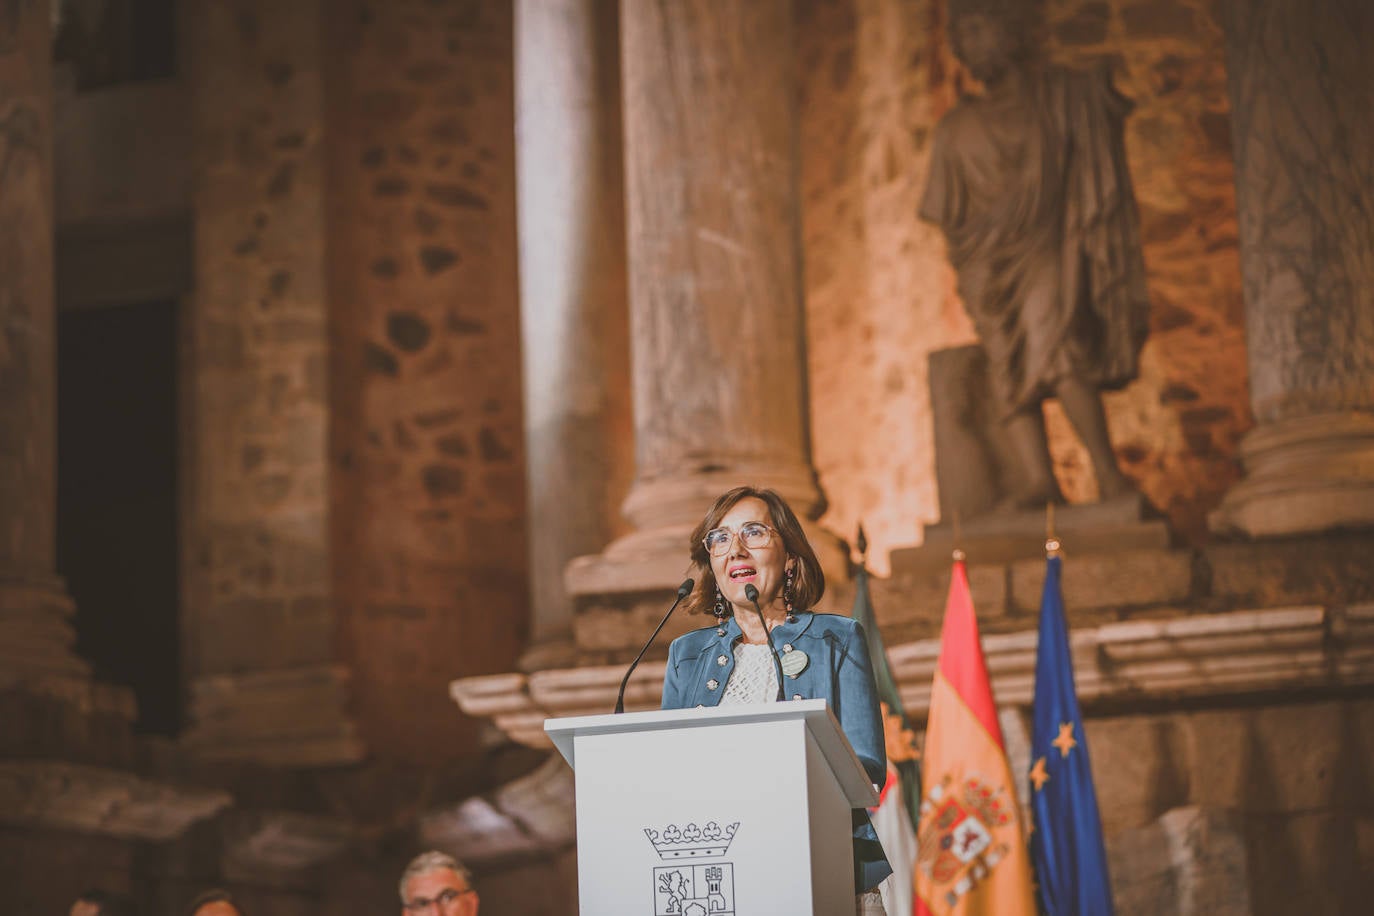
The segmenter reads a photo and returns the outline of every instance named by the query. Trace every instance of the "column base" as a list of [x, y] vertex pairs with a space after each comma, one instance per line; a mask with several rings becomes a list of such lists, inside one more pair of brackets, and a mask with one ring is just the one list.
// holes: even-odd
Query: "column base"
[[[635, 532], [612, 543], [600, 554], [575, 558], [565, 569], [565, 588], [574, 599], [598, 595], [620, 595], [632, 593], [672, 593], [689, 576], [694, 575], [689, 558], [688, 542], [693, 526], [669, 526], [652, 530]], [[829, 582], [836, 584], [848, 580], [848, 555], [838, 537], [804, 520], [803, 527]]]
[[184, 747], [203, 759], [246, 761], [275, 766], [308, 768], [353, 764], [365, 758], [365, 748], [351, 720], [345, 715], [347, 671], [339, 666], [323, 665], [292, 669], [204, 676], [192, 683], [191, 710], [194, 724], [183, 740]]
[[[65, 682], [88, 683], [91, 678], [90, 666], [73, 652], [75, 634], [69, 622], [75, 607], [58, 576], [34, 576], [0, 571], [0, 686], [26, 688]], [[40, 692], [53, 692], [45, 688]]]
[[565, 569], [564, 580], [568, 594], [575, 599], [592, 595], [640, 592], [672, 592], [689, 574], [690, 567], [686, 545], [692, 529], [691, 525], [678, 525], [634, 532], [617, 539], [598, 554], [574, 558]]
[[623, 514], [638, 531], [652, 531], [666, 527], [685, 526], [689, 533], [715, 499], [728, 490], [743, 485], [776, 490], [800, 518], [807, 519], [822, 508], [823, 497], [813, 470], [805, 465], [756, 464], [742, 463], [716, 469], [704, 469], [696, 472], [636, 480], [622, 507]]
[[1374, 414], [1352, 411], [1314, 415], [1264, 424], [1251, 431], [1241, 443], [1240, 455], [1247, 477], [1228, 492], [1221, 506], [1208, 518], [1213, 531], [1259, 537], [1272, 537], [1337, 529], [1374, 527]]
[[787, 501], [799, 518], [827, 576], [837, 582], [848, 578], [848, 556], [836, 537], [818, 528], [808, 519], [823, 507], [824, 499], [814, 473], [808, 466], [742, 465], [690, 474], [638, 480], [624, 502], [623, 513], [637, 529], [615, 541], [599, 554], [573, 559], [565, 570], [565, 585], [570, 596], [673, 591], [691, 573], [688, 555], [690, 534], [704, 513], [719, 495], [741, 484], [773, 489]]

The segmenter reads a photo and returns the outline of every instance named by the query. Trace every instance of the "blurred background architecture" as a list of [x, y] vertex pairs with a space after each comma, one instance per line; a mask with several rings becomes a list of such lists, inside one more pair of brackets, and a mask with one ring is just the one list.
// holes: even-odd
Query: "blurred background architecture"
[[[542, 738], [544, 716], [610, 711], [619, 678], [686, 572], [686, 534], [716, 492], [740, 482], [774, 487], [806, 511], [832, 582], [823, 610], [849, 611], [849, 541], [865, 525], [878, 616], [909, 711], [923, 717], [948, 579], [949, 518], [941, 516], [934, 393], [961, 384], [943, 355], [975, 342], [938, 229], [918, 218], [936, 124], [972, 82], [952, 53], [947, 0], [0, 0], [0, 913], [61, 914], [87, 886], [130, 895], [143, 913], [170, 916], [206, 886], [230, 886], [256, 916], [387, 912], [403, 864], [424, 847], [452, 852], [474, 867], [485, 913], [563, 916], [576, 912], [571, 775]], [[1064, 67], [1108, 66], [1134, 110], [1125, 124], [1151, 311], [1137, 380], [1104, 398], [1117, 463], [1145, 498], [1127, 513], [1097, 513], [1093, 467], [1053, 401], [1045, 409], [1055, 476], [1081, 521], [1064, 528], [1065, 594], [1120, 913], [1356, 913], [1374, 894], [1374, 164], [1374, 7], [1361, 0], [999, 0], [1036, 13], [1035, 49]], [[1016, 524], [968, 529], [970, 576], [1014, 764], [1024, 773], [1043, 536]], [[631, 683], [631, 707], [656, 706], [668, 638], [699, 623], [679, 617]]]

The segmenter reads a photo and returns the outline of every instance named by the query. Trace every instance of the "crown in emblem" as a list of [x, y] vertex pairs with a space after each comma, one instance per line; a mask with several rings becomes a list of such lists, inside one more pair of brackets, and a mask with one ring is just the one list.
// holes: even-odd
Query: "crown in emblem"
[[1004, 826], [1011, 822], [1015, 801], [1007, 798], [1002, 787], [993, 788], [975, 777], [966, 781], [964, 788], [964, 800], [966, 805], [972, 809], [983, 823], [990, 826]]
[[663, 861], [691, 858], [702, 858], [725, 855], [739, 825], [737, 821], [723, 828], [714, 821], [710, 821], [700, 828], [693, 822], [681, 828], [674, 824], [669, 824], [661, 831], [645, 828], [645, 833]]

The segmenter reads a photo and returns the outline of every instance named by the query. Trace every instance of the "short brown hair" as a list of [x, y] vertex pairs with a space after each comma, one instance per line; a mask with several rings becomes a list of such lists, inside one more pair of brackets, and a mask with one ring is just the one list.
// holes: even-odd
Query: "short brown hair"
[[[791, 594], [794, 610], [807, 610], [815, 606], [824, 594], [825, 580], [823, 571], [797, 517], [785, 500], [773, 490], [740, 485], [719, 496], [691, 535], [689, 544], [690, 558], [695, 570], [696, 586], [684, 604], [689, 614], [713, 613], [718, 585], [711, 567], [710, 556], [703, 543], [706, 533], [719, 525], [721, 519], [739, 502], [747, 498], [756, 498], [767, 505], [772, 525], [782, 539], [785, 553], [796, 560], [796, 572]], [[726, 601], [726, 616], [733, 614], [732, 609]]]

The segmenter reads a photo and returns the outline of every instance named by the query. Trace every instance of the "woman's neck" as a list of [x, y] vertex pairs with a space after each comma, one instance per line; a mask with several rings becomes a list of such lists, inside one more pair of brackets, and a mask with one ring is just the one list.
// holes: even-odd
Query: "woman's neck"
[[[736, 605], [734, 609], [737, 622], [744, 636], [745, 641], [752, 644], [762, 644], [767, 642], [767, 634], [760, 623], [758, 614], [752, 605], [741, 607]], [[787, 612], [780, 600], [761, 608], [769, 631], [786, 620]]]

